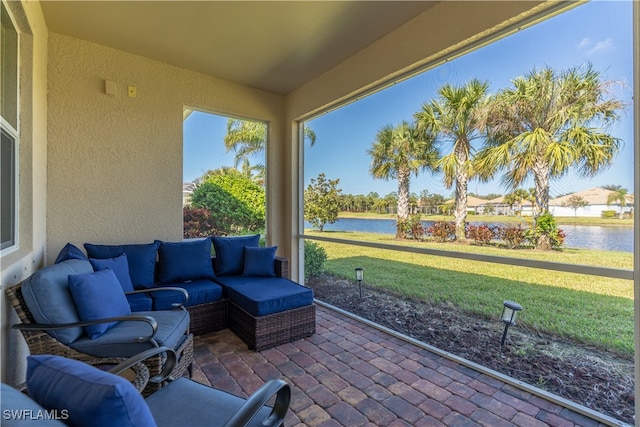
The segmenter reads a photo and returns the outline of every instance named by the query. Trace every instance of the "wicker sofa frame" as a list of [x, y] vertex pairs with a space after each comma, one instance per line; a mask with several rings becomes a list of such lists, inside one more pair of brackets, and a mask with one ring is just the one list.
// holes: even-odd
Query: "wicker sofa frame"
[[[36, 323], [23, 297], [20, 284], [7, 288], [5, 292], [16, 312], [21, 323], [12, 326], [20, 331], [27, 344], [31, 354], [53, 354], [82, 361], [93, 364], [111, 364], [115, 358], [101, 358], [78, 351], [62, 343], [47, 333], [45, 329], [57, 329], [54, 325], [42, 325]], [[176, 351], [179, 358], [172, 376], [177, 378], [187, 373], [191, 374], [193, 358], [193, 334], [189, 333]], [[158, 375], [162, 372], [165, 361], [163, 354], [158, 354], [145, 360], [145, 364], [151, 377]], [[161, 383], [149, 382], [143, 392], [146, 397], [165, 385]], [[56, 325], [60, 328], [67, 327], [71, 325]], [[81, 324], [73, 324], [74, 327]]]
[[[268, 315], [256, 317], [247, 312], [236, 304], [229, 302], [229, 328], [253, 350], [259, 351], [315, 334], [316, 322], [316, 310], [315, 304]], [[276, 257], [275, 272], [277, 277], [289, 278], [288, 259], [281, 257]]]

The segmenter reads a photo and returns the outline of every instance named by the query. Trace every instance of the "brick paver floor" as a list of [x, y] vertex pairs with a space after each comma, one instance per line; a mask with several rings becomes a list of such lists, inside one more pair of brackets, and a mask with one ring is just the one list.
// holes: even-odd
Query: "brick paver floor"
[[198, 336], [195, 341], [195, 380], [245, 397], [269, 379], [284, 378], [292, 387], [292, 401], [286, 422], [287, 426], [478, 426], [600, 426], [599, 422], [574, 411], [515, 387], [327, 308], [317, 307], [317, 333], [311, 337], [259, 352], [251, 351], [229, 330]]

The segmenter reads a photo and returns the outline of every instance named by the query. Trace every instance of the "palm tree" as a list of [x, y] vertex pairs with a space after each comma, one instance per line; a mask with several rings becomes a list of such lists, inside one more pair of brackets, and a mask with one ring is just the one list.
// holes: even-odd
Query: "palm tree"
[[436, 135], [436, 140], [442, 145], [451, 145], [451, 152], [440, 159], [439, 164], [444, 174], [444, 182], [448, 189], [455, 183], [455, 211], [456, 239], [465, 240], [465, 225], [467, 214], [467, 181], [474, 176], [472, 141], [481, 136], [479, 130], [478, 111], [485, 99], [489, 83], [474, 79], [463, 86], [457, 87], [446, 84], [438, 90], [439, 98], [423, 105], [421, 111], [415, 114], [419, 129], [427, 131]]
[[619, 148], [619, 140], [602, 130], [617, 119], [616, 111], [623, 107], [622, 102], [608, 96], [608, 90], [614, 82], [602, 82], [599, 74], [589, 65], [584, 69], [577, 67], [558, 73], [549, 68], [534, 70], [527, 75], [513, 80], [513, 88], [504, 89], [491, 98], [484, 110], [483, 125], [487, 133], [486, 145], [478, 155], [476, 166], [484, 179], [489, 179], [499, 170], [506, 171], [502, 182], [515, 189], [528, 178], [532, 176], [535, 186], [533, 205], [535, 218], [548, 211], [550, 180], [564, 175], [569, 169], [575, 168], [581, 176], [593, 176], [610, 165]]
[[405, 237], [401, 225], [409, 216], [409, 200], [410, 178], [412, 173], [417, 175], [421, 170], [432, 171], [437, 170], [437, 161], [439, 154], [433, 139], [428, 134], [419, 132], [416, 128], [404, 121], [394, 128], [390, 125], [385, 126], [378, 131], [375, 142], [367, 152], [372, 158], [370, 172], [375, 178], [388, 179], [397, 179], [398, 183], [397, 206], [397, 237], [401, 238]]
[[618, 188], [609, 194], [607, 200], [607, 206], [616, 203], [620, 203], [620, 219], [623, 215], [623, 210], [626, 206], [627, 202], [626, 198], [628, 194], [628, 190], [625, 188]]
[[[233, 150], [235, 151], [234, 167], [238, 167], [241, 163], [243, 172], [251, 177], [252, 171], [258, 171], [257, 180], [264, 182], [264, 165], [260, 164], [251, 166], [249, 158], [264, 154], [266, 145], [267, 127], [265, 122], [260, 122], [229, 118], [227, 121], [227, 133], [224, 138], [224, 142], [227, 152]], [[316, 139], [316, 133], [309, 127], [304, 127], [305, 140], [309, 142], [312, 147], [315, 143]]]

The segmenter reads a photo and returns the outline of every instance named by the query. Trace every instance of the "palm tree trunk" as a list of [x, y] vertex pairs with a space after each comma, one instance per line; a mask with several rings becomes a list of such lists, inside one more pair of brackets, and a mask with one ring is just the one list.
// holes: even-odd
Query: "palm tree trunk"
[[[533, 168], [535, 187], [535, 192], [534, 215], [537, 225], [537, 217], [548, 211], [549, 197], [549, 167], [543, 162], [537, 161]], [[538, 238], [536, 245], [536, 249], [541, 250], [551, 250], [550, 236], [543, 233]]]
[[397, 212], [397, 230], [396, 237], [400, 238], [404, 238], [405, 234], [400, 225], [401, 223], [406, 222], [409, 216], [409, 191], [410, 171], [403, 169], [398, 169], [398, 189]]
[[466, 163], [467, 159], [466, 152], [463, 148], [463, 144], [457, 144], [456, 149], [457, 167], [455, 172], [456, 178], [456, 186], [455, 193], [456, 199], [454, 217], [455, 215], [455, 225], [456, 241], [462, 241], [466, 240], [465, 230], [465, 226], [467, 215], [467, 186], [468, 178], [466, 170]]

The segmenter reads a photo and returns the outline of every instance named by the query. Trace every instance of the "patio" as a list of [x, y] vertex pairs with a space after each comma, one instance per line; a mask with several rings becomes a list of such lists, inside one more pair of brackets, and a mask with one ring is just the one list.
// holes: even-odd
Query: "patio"
[[405, 340], [319, 304], [317, 312], [317, 333], [311, 337], [260, 352], [249, 351], [244, 343], [229, 330], [198, 336], [194, 342], [195, 365], [194, 380], [240, 395], [250, 394], [269, 378], [284, 378], [292, 385], [292, 401], [286, 426], [363, 426], [367, 425], [400, 426], [593, 426], [606, 425], [550, 398], [541, 397], [436, 353], [410, 340]]

